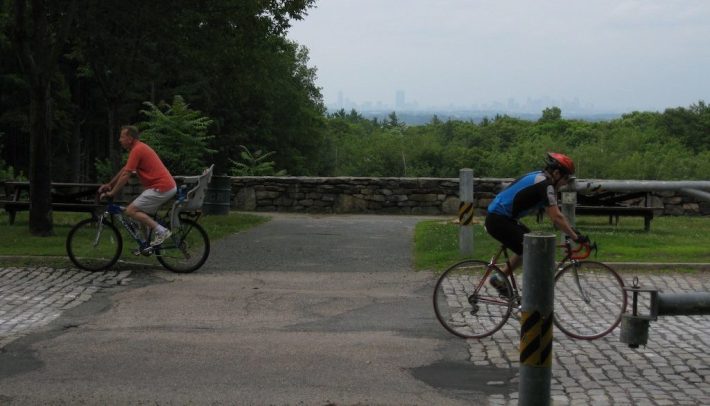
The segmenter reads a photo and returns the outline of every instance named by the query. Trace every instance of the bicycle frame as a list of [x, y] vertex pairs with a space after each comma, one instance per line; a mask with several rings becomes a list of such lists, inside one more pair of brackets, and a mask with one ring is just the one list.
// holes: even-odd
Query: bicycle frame
[[[483, 338], [500, 329], [511, 315], [521, 310], [522, 294], [514, 274], [506, 275], [499, 267], [501, 263], [511, 264], [511, 258], [502, 245], [487, 262], [472, 259], [453, 264], [437, 280], [434, 292], [434, 306], [437, 318], [448, 331], [462, 338]], [[612, 269], [602, 263], [594, 261], [584, 261], [596, 248], [596, 244], [585, 243], [574, 246], [569, 240], [558, 246], [565, 250], [555, 265], [555, 300], [560, 302], [560, 313], [555, 312], [555, 325], [568, 336], [579, 339], [595, 339], [610, 333], [619, 323], [626, 304], [626, 296], [623, 290], [623, 279]], [[586, 307], [600, 316], [593, 319], [585, 313]], [[578, 319], [576, 311], [585, 315]], [[496, 283], [491, 278], [498, 274]], [[608, 295], [615, 296], [607, 301]], [[505, 287], [498, 283], [504, 281]]]
[[[562, 270], [567, 263], [575, 264], [591, 255], [592, 250], [597, 250], [596, 243], [592, 244], [587, 243], [581, 244], [574, 249], [567, 239], [564, 244], [557, 245], [557, 248], [565, 248], [565, 255], [556, 265], [556, 272]], [[493, 267], [498, 268], [498, 261], [502, 254], [505, 259], [505, 263], [510, 270], [510, 259], [507, 248], [501, 245], [497, 252], [493, 255], [489, 261], [485, 276], [477, 286], [474, 292], [478, 293], [485, 281], [491, 274]], [[581, 284], [577, 273], [575, 270], [575, 282], [585, 302], [589, 303], [590, 299]], [[506, 275], [511, 284], [516, 298], [520, 298], [519, 291], [515, 277], [512, 272], [510, 275]]]
[[[500, 248], [487, 264], [484, 277], [479, 281], [474, 290], [472, 295], [469, 296], [469, 303], [474, 305], [474, 297], [476, 302], [483, 301], [494, 304], [503, 305], [507, 305], [510, 300], [500, 298], [488, 297], [483, 299], [477, 295], [479, 293], [495, 268], [497, 268], [497, 262], [501, 255], [504, 255], [506, 260], [506, 264], [510, 264], [507, 251], [503, 245]], [[515, 280], [512, 273], [508, 278], [514, 288], [513, 291], [515, 294], [515, 300], [520, 298]]]
[[106, 210], [98, 216], [99, 222], [98, 221], [99, 227], [95, 244], [97, 244], [103, 227], [103, 220], [109, 218], [115, 223], [114, 219], [118, 219], [118, 221], [129, 234], [137, 244], [142, 255], [151, 255], [155, 249], [148, 242], [148, 234], [144, 240], [142, 233], [136, 226], [140, 226], [140, 224], [136, 224], [133, 220], [124, 215], [125, 207], [111, 202], [106, 205]]
[[[150, 242], [152, 232], [126, 214], [124, 207], [109, 200], [101, 211], [95, 212], [91, 219], [80, 220], [67, 234], [66, 247], [69, 258], [77, 267], [90, 271], [96, 271], [109, 268], [119, 260], [124, 246], [124, 240], [130, 248], [130, 238], [138, 245], [132, 251], [133, 255], [155, 256], [160, 264], [169, 270], [179, 273], [193, 272], [204, 264], [209, 255], [210, 247], [209, 238], [204, 228], [197, 223], [202, 214], [196, 206], [186, 206], [186, 188], [180, 188], [177, 199], [166, 212], [151, 216], [161, 225], [171, 230], [171, 236], [155, 245]], [[127, 231], [129, 238], [121, 231], [121, 227]]]

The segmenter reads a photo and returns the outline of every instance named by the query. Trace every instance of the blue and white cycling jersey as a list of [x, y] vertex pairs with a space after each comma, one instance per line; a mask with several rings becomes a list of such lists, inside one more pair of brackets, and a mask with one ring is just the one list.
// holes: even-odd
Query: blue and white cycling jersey
[[557, 195], [555, 190], [549, 179], [543, 171], [536, 171], [527, 174], [518, 179], [497, 195], [488, 207], [488, 213], [493, 213], [511, 218], [516, 220], [529, 214], [543, 207], [557, 205]]

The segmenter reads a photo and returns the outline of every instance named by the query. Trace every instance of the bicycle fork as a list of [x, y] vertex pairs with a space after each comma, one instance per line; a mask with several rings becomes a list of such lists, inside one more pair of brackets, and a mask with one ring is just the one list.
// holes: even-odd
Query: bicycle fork
[[589, 304], [591, 301], [590, 297], [587, 294], [581, 283], [578, 270], [579, 266], [579, 263], [575, 261], [574, 263], [573, 261], [573, 270], [572, 268], [575, 283], [579, 291], [581, 297], [585, 303], [585, 304]]
[[98, 246], [101, 235], [103, 229], [103, 225], [104, 215], [100, 215], [98, 221], [98, 225], [96, 234], [93, 243], [93, 248], [95, 248]]

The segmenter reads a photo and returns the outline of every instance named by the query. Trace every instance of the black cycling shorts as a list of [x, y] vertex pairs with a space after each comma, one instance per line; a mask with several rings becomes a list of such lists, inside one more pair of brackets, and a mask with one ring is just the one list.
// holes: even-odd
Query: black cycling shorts
[[488, 213], [485, 222], [485, 227], [488, 233], [494, 238], [499, 241], [507, 248], [521, 256], [523, 252], [523, 246], [524, 234], [531, 232], [528, 227], [516, 220], [508, 217], [492, 213]]

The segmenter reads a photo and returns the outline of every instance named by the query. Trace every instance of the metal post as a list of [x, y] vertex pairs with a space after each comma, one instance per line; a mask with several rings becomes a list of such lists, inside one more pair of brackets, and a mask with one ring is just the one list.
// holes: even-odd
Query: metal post
[[471, 256], [473, 253], [473, 235], [472, 222], [474, 210], [473, 198], [474, 194], [474, 182], [472, 169], [465, 168], [460, 170], [459, 185], [459, 197], [460, 201], [459, 210], [459, 221], [460, 225], [459, 232], [459, 251], [461, 256]]
[[523, 259], [524, 268], [523, 277], [523, 285], [525, 292], [522, 301], [520, 355], [519, 405], [551, 405], [552, 352], [554, 291], [554, 259], [556, 244], [556, 236], [551, 234], [542, 234], [530, 233], [525, 235]]
[[[562, 191], [562, 212], [565, 216], [572, 227], [576, 227], [576, 215], [575, 211], [577, 202], [576, 181], [576, 177], [573, 176], [569, 178], [568, 186]], [[563, 232], [560, 236], [562, 242], [564, 243], [565, 236]]]
[[[710, 292], [664, 293], [655, 288], [643, 289], [639, 286], [638, 278], [634, 278], [632, 287], [624, 287], [624, 291], [632, 293], [632, 314], [624, 313], [622, 317], [620, 341], [629, 345], [630, 348], [637, 348], [641, 345], [646, 345], [648, 340], [650, 322], [658, 320], [658, 316], [699, 315], [710, 315]], [[641, 293], [648, 294], [650, 299], [649, 307], [649, 313], [645, 315], [640, 314], [638, 307], [638, 300]]]
[[688, 292], [686, 293], [658, 293], [657, 300], [653, 310], [655, 314], [659, 316], [674, 315], [710, 315], [710, 292]]

